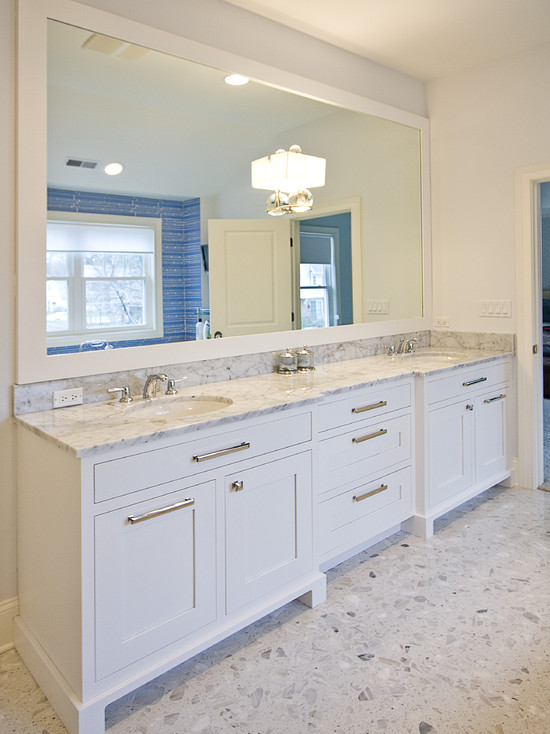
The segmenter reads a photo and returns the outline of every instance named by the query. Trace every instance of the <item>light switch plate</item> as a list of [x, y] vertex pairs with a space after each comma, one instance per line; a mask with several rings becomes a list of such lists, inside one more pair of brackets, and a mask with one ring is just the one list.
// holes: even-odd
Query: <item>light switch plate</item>
[[483, 317], [500, 318], [511, 318], [512, 314], [512, 307], [511, 300], [507, 299], [503, 300], [481, 300], [479, 303], [479, 315]]
[[376, 300], [367, 300], [367, 313], [388, 314], [389, 312], [389, 300], [385, 299], [380, 299]]

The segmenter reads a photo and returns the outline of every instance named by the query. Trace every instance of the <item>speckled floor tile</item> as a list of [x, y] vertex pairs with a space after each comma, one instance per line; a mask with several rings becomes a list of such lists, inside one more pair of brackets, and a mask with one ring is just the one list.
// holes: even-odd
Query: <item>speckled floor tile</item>
[[[328, 601], [312, 611], [295, 601], [110, 706], [107, 713], [108, 734], [308, 734], [430, 734], [546, 734], [550, 733], [550, 493], [538, 491], [494, 489], [436, 522], [436, 535], [427, 542], [401, 532], [329, 572]], [[14, 651], [0, 655], [0, 731], [4, 734], [66, 734], [64, 729]]]

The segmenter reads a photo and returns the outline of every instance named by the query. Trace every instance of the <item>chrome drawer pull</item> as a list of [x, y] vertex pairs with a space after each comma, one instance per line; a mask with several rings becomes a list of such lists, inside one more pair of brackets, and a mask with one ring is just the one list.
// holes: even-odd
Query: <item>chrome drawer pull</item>
[[127, 523], [134, 524], [160, 516], [180, 509], [194, 505], [195, 501], [193, 498], [187, 498], [181, 502], [159, 509], [150, 511], [137, 516], [131, 515], [127, 517]]
[[386, 490], [389, 488], [388, 485], [382, 484], [380, 487], [358, 496], [353, 496], [352, 501], [359, 502], [377, 494]]
[[483, 377], [471, 381], [465, 382], [463, 382], [463, 386], [471, 386], [482, 382], [487, 381], [487, 377]]
[[486, 399], [484, 401], [485, 404], [489, 404], [503, 399], [506, 398], [506, 394], [501, 394], [492, 398]]
[[356, 414], [386, 406], [387, 406], [387, 401], [382, 400], [382, 401], [361, 407], [357, 408], [352, 408], [351, 412]]
[[240, 451], [250, 448], [250, 443], [246, 442], [242, 442], [241, 444], [225, 449], [205, 454], [199, 455], [195, 455], [191, 458], [193, 462], [201, 462], [207, 460], [216, 458], [221, 457], [228, 454]]
[[353, 443], [359, 443], [387, 434], [388, 430], [386, 429], [381, 429], [373, 433], [360, 437], [354, 437], [352, 440]]
[[241, 480], [236, 480], [231, 483], [231, 491], [236, 491], [234, 492], [242, 491], [244, 488], [244, 482]]

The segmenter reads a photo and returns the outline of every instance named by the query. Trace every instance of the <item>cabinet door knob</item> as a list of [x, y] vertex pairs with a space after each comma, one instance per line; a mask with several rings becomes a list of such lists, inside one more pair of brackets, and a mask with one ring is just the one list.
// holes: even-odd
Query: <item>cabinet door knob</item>
[[466, 407], [467, 410], [472, 411], [474, 410], [474, 405], [472, 404], [467, 404]]
[[244, 489], [244, 483], [241, 479], [241, 481], [233, 481], [231, 484], [231, 491], [236, 491], [234, 492], [240, 491]]

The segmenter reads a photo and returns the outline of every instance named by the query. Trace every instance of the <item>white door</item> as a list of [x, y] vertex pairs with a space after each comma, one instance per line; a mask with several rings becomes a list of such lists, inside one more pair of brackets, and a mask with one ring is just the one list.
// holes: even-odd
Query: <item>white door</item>
[[292, 265], [289, 220], [220, 220], [209, 220], [209, 257], [211, 333], [221, 332], [222, 337], [249, 334], [254, 334], [289, 330], [293, 328], [292, 315]]

